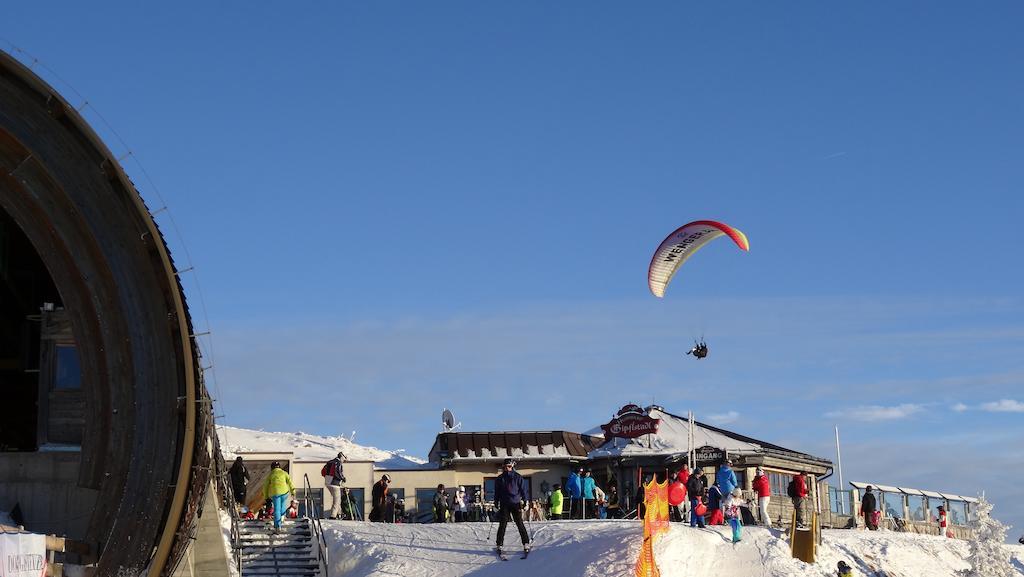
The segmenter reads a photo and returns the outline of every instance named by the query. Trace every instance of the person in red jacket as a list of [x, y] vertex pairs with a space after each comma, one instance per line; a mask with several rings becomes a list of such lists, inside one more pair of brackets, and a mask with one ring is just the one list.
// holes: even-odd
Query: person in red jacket
[[948, 530], [947, 517], [947, 513], [944, 508], [941, 504], [938, 508], [938, 514], [939, 532], [940, 536], [952, 537], [952, 534]]
[[799, 472], [792, 480], [789, 493], [793, 501], [793, 506], [796, 513], [796, 522], [798, 527], [804, 527], [803, 504], [808, 494], [808, 490], [806, 480], [805, 472]]
[[771, 493], [770, 484], [770, 480], [762, 468], [758, 466], [753, 483], [753, 489], [756, 493], [759, 513], [761, 518], [761, 524], [767, 528], [772, 526], [768, 508]]

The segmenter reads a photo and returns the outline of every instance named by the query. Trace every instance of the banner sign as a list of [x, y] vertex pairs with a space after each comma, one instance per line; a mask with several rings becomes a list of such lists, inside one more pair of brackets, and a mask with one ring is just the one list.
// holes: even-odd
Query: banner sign
[[695, 462], [699, 464], [717, 464], [725, 461], [726, 455], [725, 450], [710, 446], [704, 446], [696, 449], [695, 448], [694, 455]]
[[0, 577], [43, 577], [46, 573], [46, 559], [45, 536], [31, 533], [0, 533]]
[[615, 437], [628, 438], [635, 438], [647, 434], [656, 434], [660, 425], [660, 419], [651, 418], [637, 405], [631, 404], [623, 407], [610, 422], [601, 426], [607, 441]]

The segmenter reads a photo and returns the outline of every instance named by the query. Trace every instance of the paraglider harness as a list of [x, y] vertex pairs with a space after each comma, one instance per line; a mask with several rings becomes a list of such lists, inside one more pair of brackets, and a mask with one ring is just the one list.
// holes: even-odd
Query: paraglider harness
[[692, 354], [695, 358], [700, 359], [707, 357], [708, 353], [708, 348], [706, 344], [703, 339], [699, 341], [695, 341], [694, 347], [685, 354], [690, 355]]

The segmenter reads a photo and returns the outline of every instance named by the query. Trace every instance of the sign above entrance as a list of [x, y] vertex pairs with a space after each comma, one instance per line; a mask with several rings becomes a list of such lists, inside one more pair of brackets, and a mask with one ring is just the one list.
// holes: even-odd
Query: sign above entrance
[[694, 459], [697, 464], [717, 464], [723, 462], [726, 457], [725, 450], [710, 446], [703, 446], [696, 449], [694, 453]]
[[606, 439], [609, 440], [615, 437], [628, 438], [635, 438], [647, 434], [656, 434], [660, 425], [661, 420], [652, 418], [645, 413], [642, 408], [634, 404], [629, 404], [620, 409], [617, 414], [609, 423], [601, 425]]

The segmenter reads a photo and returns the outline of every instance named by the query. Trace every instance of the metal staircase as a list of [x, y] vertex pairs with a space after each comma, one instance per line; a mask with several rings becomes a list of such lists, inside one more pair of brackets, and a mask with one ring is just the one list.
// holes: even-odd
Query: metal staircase
[[326, 560], [317, 537], [314, 533], [316, 529], [309, 518], [293, 519], [283, 519], [279, 533], [270, 532], [265, 521], [239, 520], [239, 543], [242, 577], [327, 577]]

